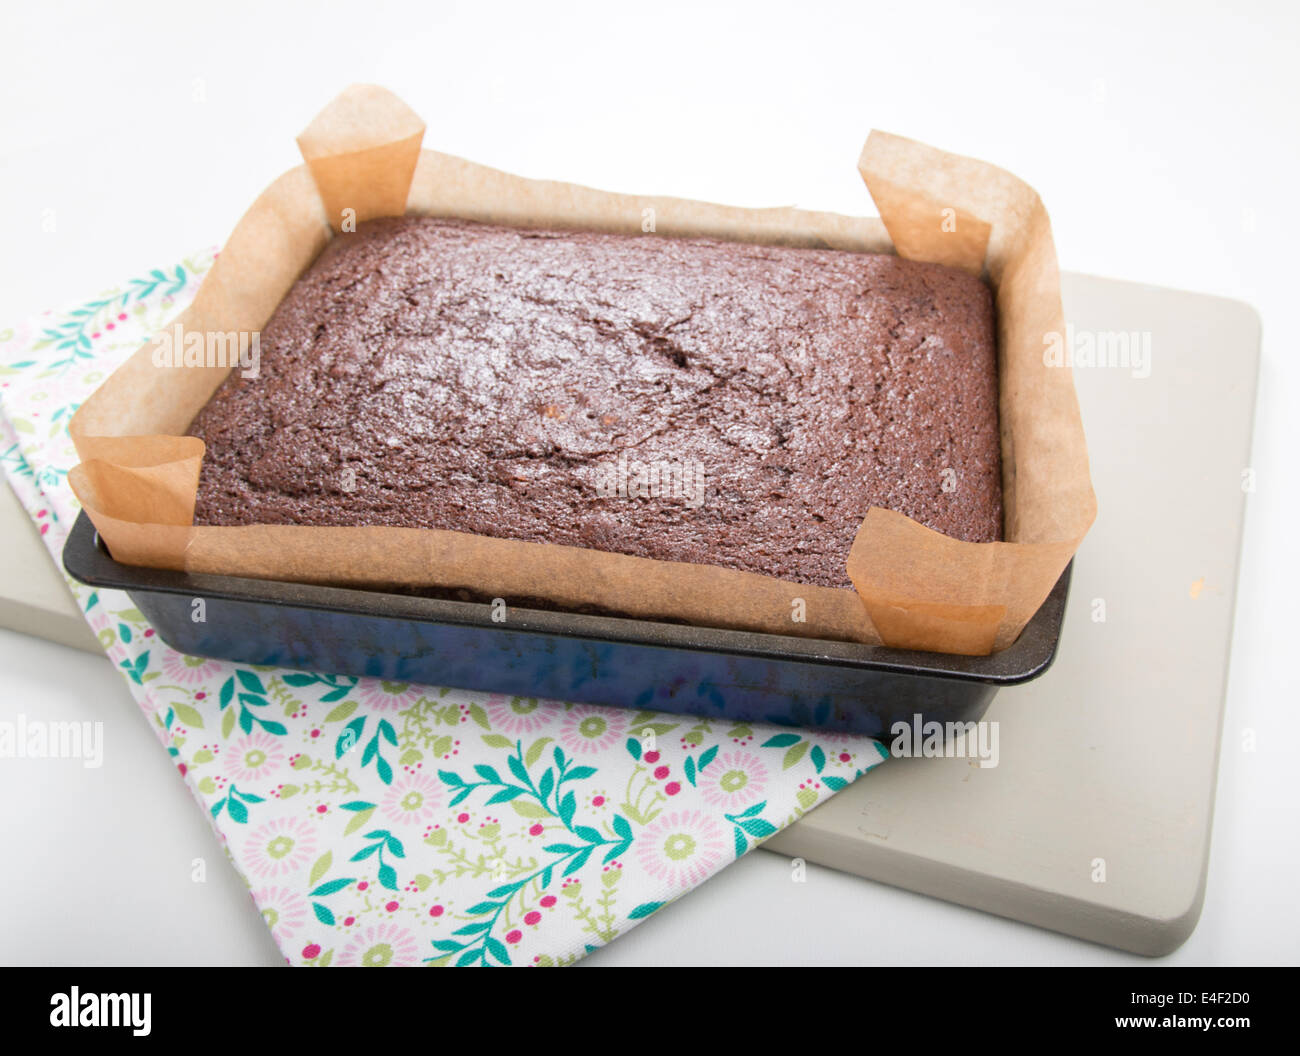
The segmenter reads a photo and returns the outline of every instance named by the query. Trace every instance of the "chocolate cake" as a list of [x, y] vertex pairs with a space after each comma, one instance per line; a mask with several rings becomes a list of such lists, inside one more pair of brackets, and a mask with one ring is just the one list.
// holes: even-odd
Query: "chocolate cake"
[[336, 238], [289, 292], [261, 333], [259, 375], [232, 374], [190, 426], [206, 443], [195, 517], [196, 524], [387, 525], [436, 528], [728, 567], [831, 588], [849, 586], [844, 564], [857, 529], [870, 506], [888, 507], [957, 539], [983, 542], [1001, 539], [1002, 512], [994, 319], [990, 290], [979, 279], [947, 267], [876, 255], [660, 237], [508, 228], [454, 220], [404, 217], [369, 221]]

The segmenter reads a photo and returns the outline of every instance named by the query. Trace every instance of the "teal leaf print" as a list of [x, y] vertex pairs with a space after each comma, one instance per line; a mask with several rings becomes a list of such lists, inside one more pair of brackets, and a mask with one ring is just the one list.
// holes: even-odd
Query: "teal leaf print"
[[[301, 672], [294, 672], [283, 675], [283, 682], [296, 688], [304, 688], [317, 685], [325, 686], [328, 690], [319, 697], [320, 703], [333, 703], [341, 700], [353, 690], [359, 681], [355, 676], [332, 675]], [[332, 719], [327, 719], [327, 721], [339, 721]]]
[[398, 891], [396, 869], [383, 859], [385, 850], [394, 857], [405, 858], [405, 851], [402, 843], [387, 830], [376, 830], [364, 835], [364, 839], [374, 841], [355, 853], [350, 860], [354, 862], [363, 861], [373, 856], [377, 859], [379, 881], [382, 886], [392, 891]]
[[149, 661], [149, 652], [145, 651], [133, 660], [128, 658], [120, 661], [119, 665], [127, 674], [132, 681], [138, 685], [143, 685]]
[[267, 691], [265, 687], [256, 673], [252, 671], [243, 669], [236, 669], [236, 676], [249, 694], [255, 694], [259, 696], [265, 696]]
[[125, 289], [118, 288], [67, 313], [62, 322], [43, 328], [41, 337], [30, 347], [36, 351], [52, 346], [56, 352], [65, 353], [62, 357], [49, 362], [39, 377], [64, 376], [74, 364], [94, 361], [91, 336], [99, 337], [99, 331], [115, 328], [123, 318], [122, 310], [132, 303], [138, 304], [158, 291], [165, 296], [176, 296], [187, 286], [190, 277], [185, 266], [179, 265], [168, 273], [160, 269], [153, 269], [146, 278], [131, 279]]
[[[267, 690], [255, 672], [240, 668], [235, 670], [235, 675], [224, 680], [218, 695], [219, 710], [224, 712], [237, 702], [238, 708], [229, 713], [237, 716], [237, 724], [244, 734], [251, 734], [255, 725], [275, 736], [287, 735], [287, 729], [282, 722], [267, 717], [256, 710], [268, 708]], [[236, 679], [243, 690], [237, 690]], [[223, 730], [227, 729], [227, 723], [223, 723]]]
[[249, 816], [248, 805], [261, 803], [265, 802], [264, 797], [253, 794], [240, 792], [232, 782], [226, 796], [215, 802], [209, 810], [214, 819], [219, 817], [223, 811], [234, 821], [239, 824], [247, 824]]
[[774, 834], [778, 831], [776, 826], [759, 817], [767, 805], [765, 800], [752, 805], [745, 810], [734, 814], [723, 814], [724, 819], [733, 825], [733, 839], [737, 858], [743, 856], [749, 848], [749, 837], [763, 839]]
[[335, 750], [336, 759], [341, 759], [344, 755], [353, 750], [358, 743], [365, 725], [366, 719], [362, 716], [347, 724], [336, 741]]
[[427, 961], [443, 961], [455, 956], [455, 963], [487, 966], [510, 963], [505, 945], [492, 934], [507, 907], [533, 882], [541, 890], [547, 890], [557, 875], [573, 877], [601, 850], [606, 864], [627, 854], [634, 840], [634, 830], [626, 818], [616, 813], [608, 822], [609, 836], [594, 826], [576, 821], [577, 795], [567, 784], [589, 780], [598, 773], [594, 767], [576, 764], [557, 746], [552, 753], [552, 764], [534, 777], [520, 739], [508, 759], [509, 779], [489, 764], [474, 764], [476, 780], [470, 781], [450, 770], [438, 771], [442, 784], [457, 790], [449, 805], [460, 803], [479, 790], [493, 789], [486, 802], [492, 803], [506, 790], [512, 799], [527, 796], [541, 810], [560, 820], [572, 838], [545, 844], [541, 850], [553, 858], [520, 878], [490, 889], [486, 898], [471, 906], [466, 915], [488, 917], [486, 921], [471, 923], [453, 932], [462, 942], [443, 939], [432, 942], [437, 954]]
[[344, 890], [356, 882], [354, 877], [343, 877], [322, 883], [318, 883], [327, 872], [332, 861], [332, 852], [327, 852], [313, 866], [310, 883], [317, 885], [309, 892], [313, 913], [318, 921], [328, 926], [333, 926], [337, 919], [331, 909], [322, 902], [316, 900], [327, 898]]
[[[395, 731], [388, 719], [381, 719], [378, 724], [374, 733], [364, 747], [361, 758], [361, 766], [363, 770], [373, 764], [378, 775], [385, 785], [392, 784], [393, 772], [390, 762], [382, 755], [381, 739], [396, 748], [398, 743]], [[337, 760], [351, 752], [362, 739], [367, 720], [364, 715], [353, 720], [346, 725], [336, 741], [335, 753]]]

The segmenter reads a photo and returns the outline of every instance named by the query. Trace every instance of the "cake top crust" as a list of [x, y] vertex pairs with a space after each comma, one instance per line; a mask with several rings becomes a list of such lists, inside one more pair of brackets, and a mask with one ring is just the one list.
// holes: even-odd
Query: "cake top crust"
[[691, 239], [515, 228], [409, 216], [368, 221], [333, 241], [290, 291], [260, 334], [260, 371], [254, 378], [234, 370], [190, 427], [206, 444], [195, 517], [196, 524], [389, 525], [443, 529], [728, 567], [826, 587], [849, 587], [844, 563], [862, 518], [873, 505], [895, 510], [954, 538], [985, 543], [1001, 538], [1002, 511], [994, 314], [990, 289], [979, 279], [948, 267], [874, 255]]

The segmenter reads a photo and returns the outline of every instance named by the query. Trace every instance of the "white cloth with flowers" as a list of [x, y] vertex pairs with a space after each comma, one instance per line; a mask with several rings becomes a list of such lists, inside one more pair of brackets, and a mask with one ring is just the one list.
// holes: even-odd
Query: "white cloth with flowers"
[[[185, 784], [202, 806], [288, 962], [307, 965], [564, 965], [607, 943], [694, 887], [881, 761], [885, 751], [875, 740], [331, 675], [237, 665], [182, 655], [164, 645], [126, 595], [69, 584], [111, 662], [118, 667]], [[0, 462], [56, 560], [78, 508], [65, 477], [77, 458], [66, 431], [68, 417], [106, 375], [188, 304], [214, 256], [208, 252], [137, 277], [65, 312], [47, 313], [0, 333]]]

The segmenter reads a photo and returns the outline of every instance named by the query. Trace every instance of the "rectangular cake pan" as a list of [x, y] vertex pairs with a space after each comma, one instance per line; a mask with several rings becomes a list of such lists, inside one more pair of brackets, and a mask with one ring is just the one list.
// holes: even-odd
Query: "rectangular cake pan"
[[[184, 653], [217, 659], [501, 693], [686, 714], [741, 723], [762, 722], [882, 736], [897, 722], [978, 720], [1000, 687], [1029, 681], [1049, 668], [1057, 647], [1070, 577], [1069, 566], [1013, 646], [989, 656], [970, 657], [609, 617], [509, 608], [504, 622], [493, 622], [491, 605], [380, 592], [213, 575], [199, 575], [124, 565], [112, 559], [84, 511], [78, 517], [63, 550], [64, 567], [72, 577], [90, 586], [124, 590], [167, 645]], [[204, 621], [195, 623], [193, 600], [204, 601]]]

